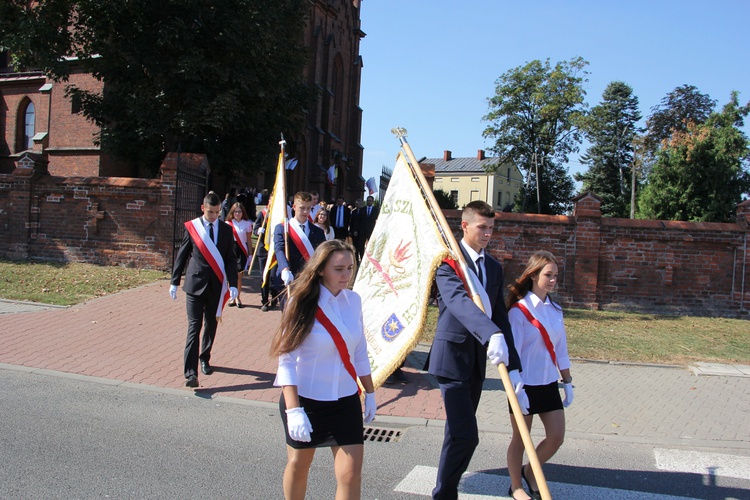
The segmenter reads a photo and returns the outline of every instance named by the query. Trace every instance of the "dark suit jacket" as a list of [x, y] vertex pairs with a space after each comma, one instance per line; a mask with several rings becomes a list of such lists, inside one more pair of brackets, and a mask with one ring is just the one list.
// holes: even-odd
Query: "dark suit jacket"
[[[513, 337], [504, 302], [503, 289], [503, 272], [501, 264], [485, 251], [485, 264], [487, 284], [486, 290], [492, 306], [492, 319], [488, 318], [470, 299], [462, 282], [453, 269], [446, 263], [441, 264], [436, 273], [439, 313], [435, 336], [425, 367], [430, 374], [457, 380], [467, 380], [474, 372], [484, 380], [486, 368], [487, 344], [492, 334], [502, 332], [509, 350], [509, 361], [508, 370], [521, 369], [519, 357], [514, 345]], [[468, 266], [473, 269], [475, 265], [461, 246]]]
[[[278, 263], [277, 272], [277, 276], [280, 276], [281, 272], [287, 266], [295, 277], [302, 268], [306, 262], [294, 243], [290, 240], [288, 249], [289, 259], [285, 255], [284, 224], [277, 224], [274, 230], [274, 246], [276, 258]], [[325, 241], [325, 234], [322, 229], [308, 222], [308, 227], [311, 229], [308, 237], [313, 248], [314, 249]]]
[[[194, 244], [189, 232], [186, 230], [182, 243], [176, 256], [171, 279], [171, 285], [180, 285], [181, 275], [186, 265], [187, 267], [183, 289], [187, 294], [200, 295], [205, 291], [209, 284], [216, 294], [220, 293], [221, 283], [202, 254]], [[237, 287], [238, 277], [237, 269], [238, 263], [238, 257], [232, 229], [229, 225], [217, 219], [213, 228], [218, 229], [216, 245], [222, 257], [224, 265], [224, 272], [230, 287]]]
[[330, 223], [331, 227], [334, 227], [335, 232], [337, 229], [336, 222], [338, 219], [338, 211], [343, 210], [344, 223], [343, 230], [347, 234], [349, 234], [349, 228], [351, 221], [351, 212], [347, 206], [344, 203], [342, 206], [334, 205], [331, 210], [330, 215]]
[[368, 207], [367, 206], [360, 208], [359, 221], [359, 229], [361, 232], [360, 236], [365, 239], [369, 239], [372, 234], [379, 212], [379, 208], [374, 206], [370, 208], [372, 208], [371, 212], [369, 216], [367, 215]]
[[262, 209], [257, 215], [257, 218], [254, 224], [253, 232], [258, 236], [257, 244], [259, 245], [257, 252], [257, 257], [264, 257], [268, 255], [268, 251], [267, 251], [263, 242], [265, 234], [259, 234], [259, 229], [265, 227], [266, 215]]

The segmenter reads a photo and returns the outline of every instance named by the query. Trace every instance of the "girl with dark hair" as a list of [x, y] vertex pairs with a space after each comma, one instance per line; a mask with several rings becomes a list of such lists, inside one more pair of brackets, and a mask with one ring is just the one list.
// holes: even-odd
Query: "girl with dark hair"
[[[524, 416], [527, 426], [530, 430], [534, 414], [539, 415], [545, 430], [545, 438], [537, 445], [536, 450], [540, 463], [544, 464], [552, 457], [563, 443], [565, 431], [565, 416], [563, 408], [569, 406], [573, 400], [573, 391], [565, 329], [561, 307], [551, 299], [550, 294], [556, 287], [558, 275], [558, 265], [554, 255], [545, 251], [538, 251], [531, 256], [523, 273], [509, 288], [510, 292], [507, 297], [508, 316], [512, 329], [516, 349], [521, 359], [523, 384], [530, 403], [529, 414]], [[519, 500], [529, 498], [523, 489], [522, 479], [525, 481], [532, 498], [541, 498], [531, 467], [523, 464], [524, 445], [515, 420], [511, 416], [512, 436], [507, 452], [507, 462], [511, 485], [508, 495]], [[565, 398], [561, 399], [558, 387], [558, 373], [562, 378]]]
[[[279, 327], [272, 341], [271, 354], [279, 357], [277, 375], [274, 385], [283, 387], [279, 404], [281, 417], [285, 429], [288, 459], [283, 478], [283, 489], [286, 500], [305, 499], [308, 473], [317, 447], [331, 447], [334, 459], [334, 467], [337, 483], [336, 499], [359, 499], [361, 495], [362, 468], [364, 451], [363, 424], [373, 420], [376, 409], [374, 390], [363, 327], [361, 298], [348, 288], [354, 275], [354, 248], [341, 240], [330, 240], [320, 244], [289, 288], [289, 298]], [[363, 419], [357, 379], [365, 390], [365, 414]]]

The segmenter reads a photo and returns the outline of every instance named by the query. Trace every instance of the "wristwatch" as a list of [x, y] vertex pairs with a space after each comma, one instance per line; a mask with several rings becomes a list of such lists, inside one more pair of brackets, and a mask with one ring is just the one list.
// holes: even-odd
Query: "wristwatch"
[[571, 375], [570, 378], [566, 380], [567, 379], [562, 379], [562, 382], [565, 384], [573, 383], [572, 382], [573, 379]]

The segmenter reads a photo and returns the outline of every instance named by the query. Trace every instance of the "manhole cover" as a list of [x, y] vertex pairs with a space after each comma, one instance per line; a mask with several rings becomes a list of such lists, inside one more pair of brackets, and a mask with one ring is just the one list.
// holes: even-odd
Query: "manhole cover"
[[364, 441], [383, 442], [394, 442], [399, 440], [401, 435], [401, 431], [390, 429], [377, 428], [369, 427], [365, 427], [364, 432]]

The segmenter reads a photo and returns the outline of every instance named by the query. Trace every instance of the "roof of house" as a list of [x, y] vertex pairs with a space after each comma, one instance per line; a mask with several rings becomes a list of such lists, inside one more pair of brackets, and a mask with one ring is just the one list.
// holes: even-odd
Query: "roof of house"
[[420, 160], [419, 163], [435, 164], [435, 173], [445, 173], [449, 172], [462, 173], [486, 173], [486, 167], [499, 164], [499, 158], [495, 157], [487, 157], [480, 160], [478, 156], [470, 157], [452, 158], [450, 153], [439, 158], [425, 158]]

